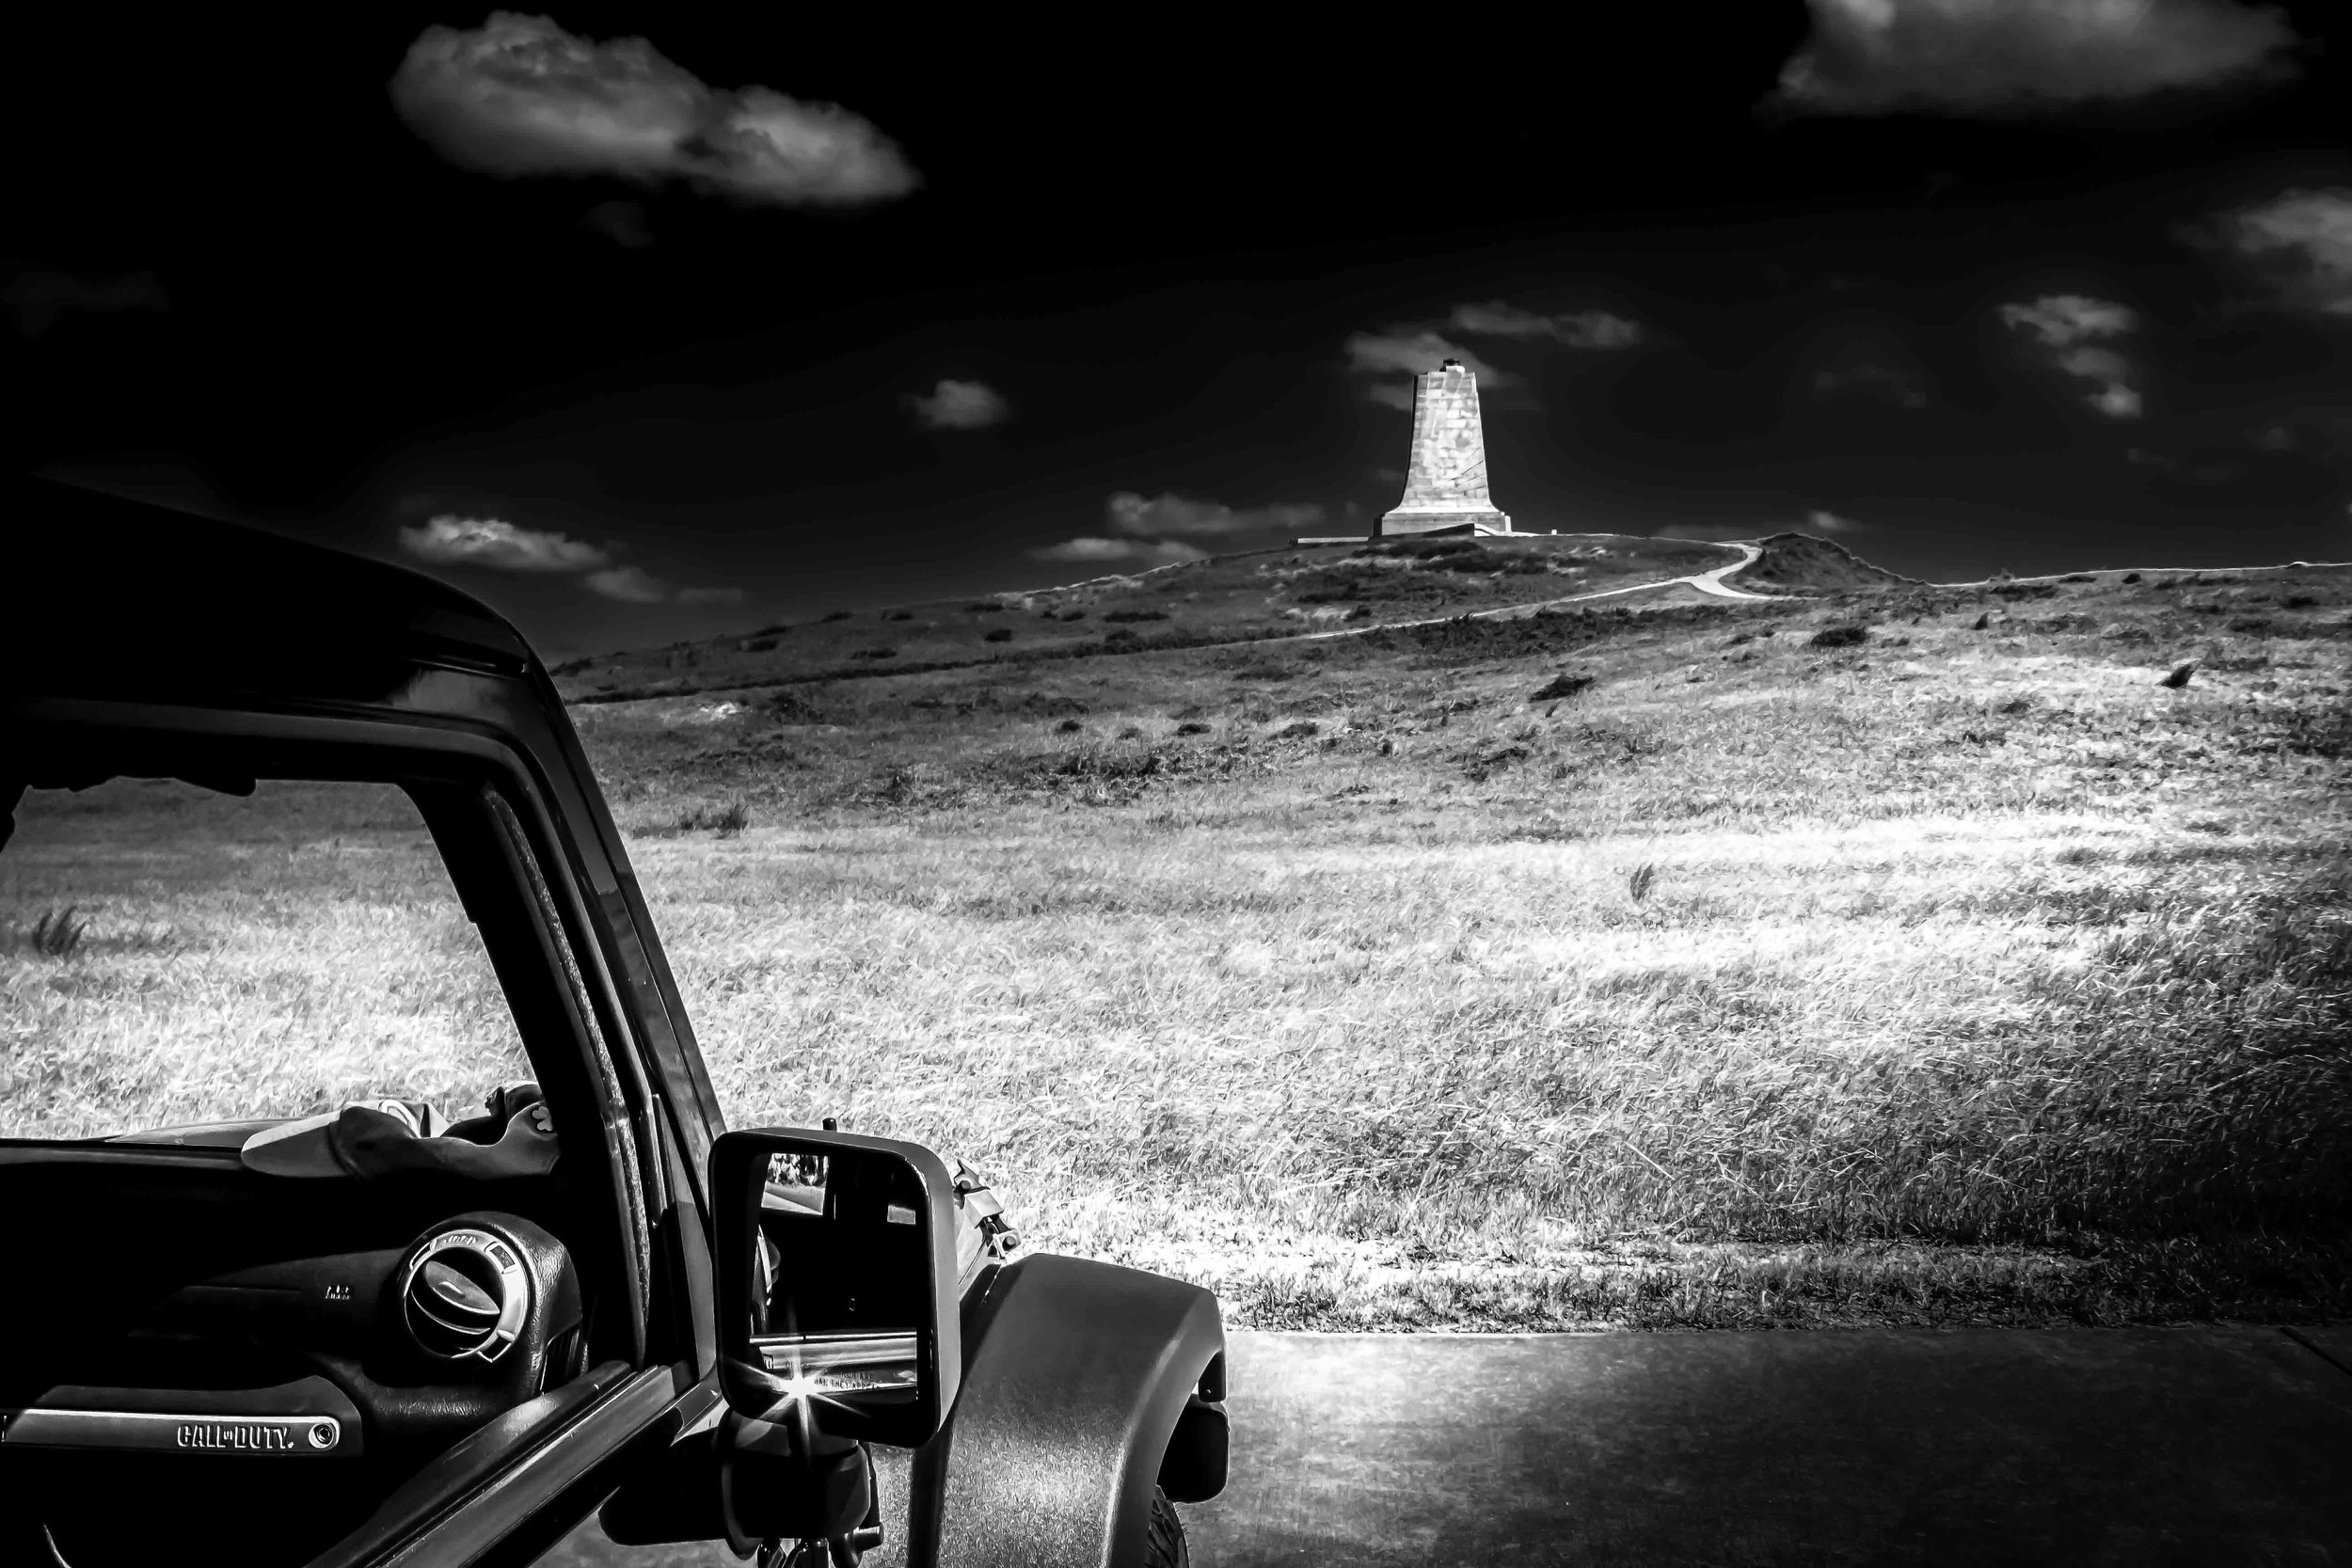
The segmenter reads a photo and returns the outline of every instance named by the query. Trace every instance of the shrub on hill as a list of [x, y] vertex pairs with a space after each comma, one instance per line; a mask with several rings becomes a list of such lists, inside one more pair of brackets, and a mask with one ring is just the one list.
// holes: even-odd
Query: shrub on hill
[[1756, 612], [1740, 607], [1713, 603], [1684, 605], [1638, 611], [1620, 608], [1565, 608], [1540, 610], [1531, 616], [1486, 621], [1463, 616], [1414, 626], [1378, 628], [1356, 635], [1355, 643], [1370, 652], [1406, 654], [1437, 667], [1532, 655], [1553, 654], [1619, 634], [1634, 625], [1660, 632], [1714, 626]]
[[882, 659], [894, 657], [898, 655], [895, 647], [884, 645], [857, 651], [852, 657], [867, 659]]
[[913, 612], [907, 610], [898, 610], [886, 612], [882, 618], [887, 622], [902, 622], [912, 620]]
[[804, 695], [787, 688], [770, 693], [760, 704], [761, 708], [778, 721], [788, 723], [816, 723], [823, 721], [823, 712]]
[[1151, 622], [1168, 619], [1167, 611], [1152, 610], [1110, 610], [1102, 617], [1104, 622], [1115, 624]]
[[1471, 538], [1462, 537], [1371, 546], [1359, 553], [1370, 556], [1399, 556], [1423, 561], [1475, 551], [1483, 552], [1484, 547]]
[[984, 634], [984, 641], [993, 643], [1009, 642], [1013, 636], [1010, 627], [993, 627]]
[[1541, 575], [1551, 569], [1548, 557], [1531, 553], [1500, 553], [1470, 538], [1434, 540], [1426, 543], [1375, 546], [1362, 553], [1374, 557], [1399, 557], [1418, 562], [1423, 569], [1466, 574]]
[[850, 618], [852, 612], [846, 610], [837, 610], [828, 613], [820, 619], [825, 623], [837, 622]]
[[750, 812], [747, 803], [739, 796], [720, 805], [700, 805], [690, 808], [675, 818], [672, 826], [674, 832], [681, 832], [707, 831], [722, 838], [739, 835], [750, 823]]
[[63, 958], [72, 957], [87, 933], [88, 923], [87, 919], [75, 920], [78, 906], [68, 906], [61, 912], [54, 908], [45, 911], [25, 933], [24, 941], [32, 950], [45, 957]]
[[1857, 625], [1824, 626], [1808, 639], [1808, 646], [1830, 648], [1857, 646], [1867, 641], [1869, 628]]
[[1331, 572], [1324, 574], [1312, 587], [1299, 593], [1296, 596], [1301, 605], [1402, 600], [1428, 591], [1415, 585], [1408, 577], [1391, 572], [1374, 574]]
[[1530, 701], [1549, 701], [1578, 695], [1595, 684], [1596, 677], [1590, 674], [1577, 673], [1563, 673], [1531, 694]]
[[779, 640], [772, 637], [755, 637], [739, 642], [738, 651], [748, 653], [762, 653], [771, 651], [777, 647]]

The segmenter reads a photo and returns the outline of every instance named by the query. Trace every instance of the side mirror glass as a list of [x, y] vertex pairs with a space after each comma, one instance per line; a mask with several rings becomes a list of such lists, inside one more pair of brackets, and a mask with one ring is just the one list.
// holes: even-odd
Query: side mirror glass
[[917, 1144], [836, 1132], [768, 1128], [723, 1133], [711, 1152], [717, 1312], [723, 1384], [731, 1407], [753, 1420], [787, 1425], [800, 1434], [917, 1448], [938, 1433], [954, 1402], [961, 1364], [954, 1181], [940, 1156]]

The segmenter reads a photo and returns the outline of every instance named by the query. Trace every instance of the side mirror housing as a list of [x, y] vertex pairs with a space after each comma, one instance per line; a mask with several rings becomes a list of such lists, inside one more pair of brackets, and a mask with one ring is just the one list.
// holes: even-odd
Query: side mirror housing
[[718, 1341], [723, 1386], [731, 1408], [750, 1420], [787, 1426], [806, 1443], [823, 1438], [916, 1448], [940, 1432], [954, 1402], [961, 1368], [956, 1200], [952, 1176], [937, 1153], [914, 1143], [832, 1131], [761, 1129], [724, 1132], [710, 1155]]

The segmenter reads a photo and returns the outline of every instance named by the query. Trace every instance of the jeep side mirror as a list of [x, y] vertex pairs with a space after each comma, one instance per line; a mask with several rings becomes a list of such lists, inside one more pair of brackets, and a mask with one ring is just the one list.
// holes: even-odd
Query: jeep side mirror
[[765, 1128], [720, 1135], [710, 1156], [719, 1348], [723, 1386], [730, 1406], [754, 1420], [788, 1426], [801, 1434], [917, 1448], [938, 1433], [954, 1402], [961, 1367], [953, 1180], [940, 1156], [917, 1144], [839, 1132]]

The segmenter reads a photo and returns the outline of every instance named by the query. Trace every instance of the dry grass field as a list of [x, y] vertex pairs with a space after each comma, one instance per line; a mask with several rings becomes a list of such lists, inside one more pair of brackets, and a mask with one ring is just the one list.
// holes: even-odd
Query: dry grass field
[[[162, 1125], [308, 1113], [381, 1093], [428, 1099], [449, 1111], [471, 1107], [490, 1086], [530, 1076], [519, 1039], [491, 966], [412, 804], [393, 787], [275, 783], [242, 800], [168, 781], [116, 781], [80, 795], [37, 791], [17, 809], [18, 830], [0, 862], [0, 1136], [85, 1137]], [[42, 952], [43, 916], [54, 938]]]
[[[994, 1175], [1031, 1246], [1137, 1263], [1214, 1285], [1240, 1325], [1454, 1329], [2316, 1319], [2352, 1305], [2352, 572], [2312, 570], [1951, 589], [1886, 586], [1800, 602], [1588, 610], [1240, 647], [1178, 647], [587, 704], [574, 712], [623, 823], [731, 1120], [842, 1123], [939, 1144]], [[0, 858], [0, 989], [10, 1028], [0, 1121], [163, 1113], [186, 1120], [202, 1075], [122, 1074], [82, 1083], [58, 1067], [110, 1032], [195, 1027], [206, 1000], [120, 933], [281, 963], [311, 904], [350, 924], [400, 895], [340, 849], [294, 870], [278, 925], [243, 911], [177, 913], [161, 841], [84, 863], [106, 828], [99, 817]], [[325, 996], [298, 1028], [424, 1043], [382, 1072], [464, 1078], [434, 1031], [474, 1041], [488, 1025], [387, 972], [356, 1025]], [[86, 952], [47, 958], [28, 939], [36, 915], [72, 901], [93, 923]], [[145, 1010], [122, 1022], [102, 1001], [131, 992]]]

